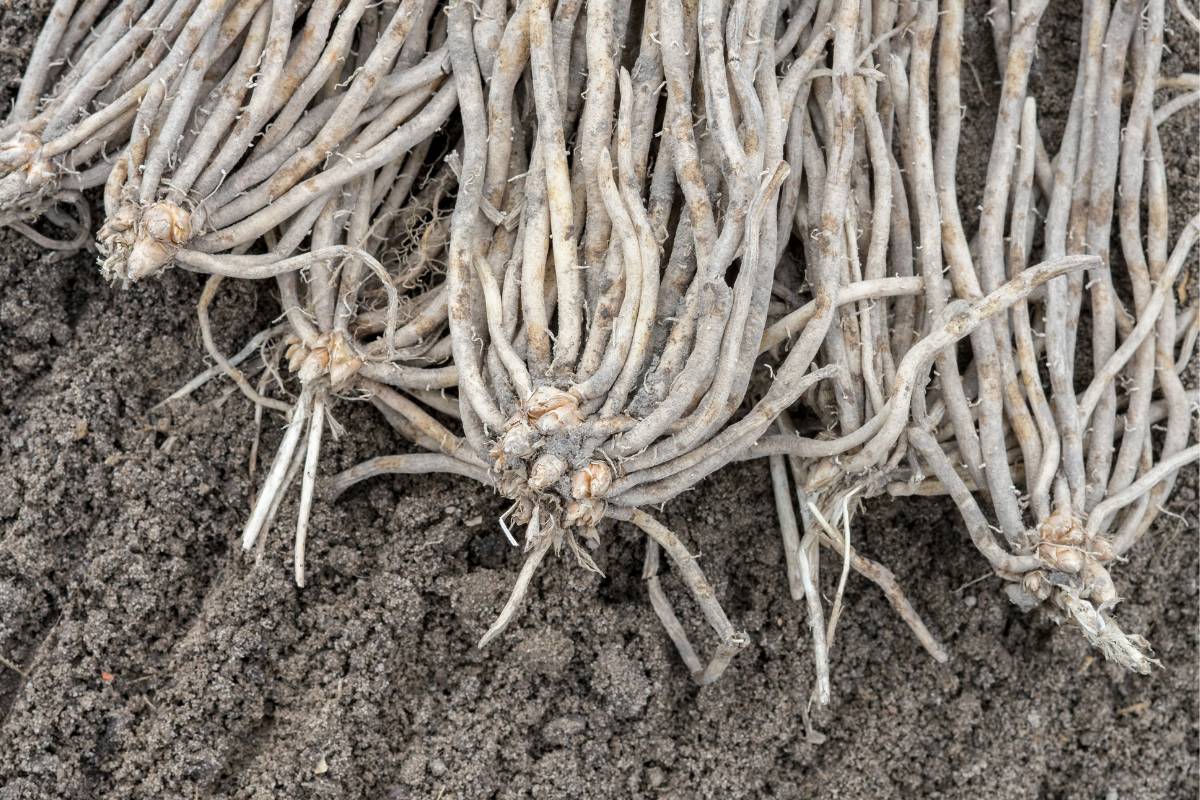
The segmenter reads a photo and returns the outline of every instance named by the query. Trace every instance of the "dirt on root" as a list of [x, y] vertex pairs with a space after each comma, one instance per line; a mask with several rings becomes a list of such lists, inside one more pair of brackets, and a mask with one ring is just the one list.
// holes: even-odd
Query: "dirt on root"
[[[497, 531], [502, 502], [464, 480], [433, 476], [373, 480], [333, 505], [317, 502], [308, 550], [309, 588], [292, 585], [290, 541], [281, 533], [296, 510], [290, 499], [258, 559], [236, 542], [253, 487], [246, 468], [253, 435], [252, 407], [221, 384], [167, 415], [150, 409], [206, 365], [193, 312], [201, 280], [178, 271], [125, 290], [105, 285], [87, 254], [59, 260], [9, 231], [0, 231], [0, 696], [0, 800], [39, 798], [993, 797], [998, 798], [1184, 798], [1198, 793], [1197, 657], [1198, 561], [1196, 470], [1189, 470], [1167, 516], [1116, 573], [1122, 623], [1152, 640], [1164, 666], [1148, 678], [1125, 674], [1099, 660], [1075, 632], [1021, 613], [1005, 599], [946, 501], [876, 499], [856, 521], [857, 546], [892, 569], [953, 658], [942, 666], [927, 657], [874, 586], [852, 575], [833, 657], [833, 706], [814, 716], [826, 742], [809, 743], [801, 715], [813, 682], [803, 609], [789, 599], [765, 464], [733, 465], [664, 509], [660, 517], [687, 539], [728, 610], [753, 640], [717, 685], [695, 689], [649, 606], [640, 577], [642, 544], [625, 525], [607, 528], [598, 559], [604, 579], [550, 558], [517, 623], [486, 652], [474, 645], [503, 603], [521, 559]], [[981, 2], [969, 9], [962, 184], [982, 186], [997, 75]], [[1034, 81], [1043, 103], [1049, 147], [1074, 81], [1079, 8], [1055, 3], [1045, 24]], [[325, 448], [321, 469], [326, 474], [401, 446], [367, 405], [347, 400], [333, 410], [347, 432]], [[270, 287], [225, 286], [213, 313], [221, 347], [234, 350], [276, 313]], [[1165, 129], [1176, 224], [1196, 211], [1200, 155], [1193, 110]], [[0, 81], [10, 93], [50, 2], [0, 4]], [[1196, 38], [1172, 17], [1165, 72], [1197, 71]], [[690, 625], [698, 616], [670, 576], [663, 583]], [[280, 434], [276, 419], [263, 434], [268, 456]]]

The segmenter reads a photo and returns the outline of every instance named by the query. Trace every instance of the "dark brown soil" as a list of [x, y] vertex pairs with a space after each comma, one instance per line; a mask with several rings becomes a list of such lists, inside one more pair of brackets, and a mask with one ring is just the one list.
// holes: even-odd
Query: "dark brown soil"
[[[0, 232], [0, 655], [12, 665], [0, 667], [0, 798], [816, 797], [1193, 798], [1200, 791], [1197, 692], [1198, 553], [1195, 470], [1190, 471], [1172, 506], [1187, 519], [1165, 518], [1117, 574], [1123, 622], [1153, 641], [1164, 667], [1143, 679], [1098, 661], [1076, 633], [1018, 613], [987, 574], [951, 507], [940, 501], [873, 502], [854, 531], [861, 549], [891, 567], [953, 656], [947, 665], [932, 663], [873, 586], [852, 575], [833, 661], [834, 703], [816, 722], [829, 738], [820, 747], [806, 742], [800, 711], [812, 684], [803, 610], [788, 599], [765, 465], [735, 465], [668, 507], [661, 517], [690, 541], [728, 609], [754, 640], [716, 686], [694, 689], [650, 608], [640, 579], [641, 545], [629, 529], [612, 527], [599, 554], [604, 580], [561, 560], [545, 568], [518, 623], [486, 653], [474, 645], [505, 599], [520, 560], [496, 529], [502, 503], [467, 482], [437, 476], [375, 480], [332, 506], [318, 502], [309, 547], [309, 588], [291, 584], [290, 542], [276, 530], [258, 564], [236, 545], [252, 486], [247, 475], [253, 409], [214, 385], [195, 403], [164, 418], [149, 409], [205, 365], [193, 311], [200, 281], [177, 272], [126, 290], [105, 286], [86, 255], [58, 261], [9, 231]], [[344, 401], [334, 410], [349, 432], [325, 449], [325, 473], [399, 447], [370, 408]], [[1073, 82], [1077, 8], [1057, 3], [1044, 29], [1038, 91], [1062, 100]], [[0, 4], [0, 79], [10, 92], [50, 2], [9, 3]], [[1175, 120], [1167, 134], [1176, 221], [1196, 212], [1199, 158], [1194, 111]], [[270, 290], [226, 287], [214, 313], [223, 347], [233, 349], [274, 314]], [[984, 111], [970, 110], [962, 182], [982, 183], [991, 124]], [[967, 47], [982, 86], [994, 93], [995, 70], [980, 3], [975, 3]], [[1197, 71], [1196, 39], [1175, 22], [1166, 72]], [[981, 110], [981, 97], [968, 76], [967, 99]]]

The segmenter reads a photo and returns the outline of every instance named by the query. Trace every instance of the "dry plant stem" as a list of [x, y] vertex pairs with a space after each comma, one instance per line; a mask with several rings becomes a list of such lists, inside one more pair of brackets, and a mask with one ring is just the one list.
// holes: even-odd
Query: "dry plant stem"
[[[494, 434], [506, 433], [494, 448], [530, 461], [511, 480], [528, 484], [534, 495], [525, 501], [519, 482], [511, 490], [519, 501], [537, 503], [548, 486], [593, 454], [625, 457], [624, 469], [632, 474], [680, 458], [715, 435], [738, 405], [749, 379], [753, 355], [761, 335], [770, 288], [776, 191], [786, 172], [776, 164], [784, 136], [765, 109], [778, 103], [772, 81], [755, 81], [753, 66], [767, 49], [757, 34], [763, 9], [732, 20], [726, 32], [720, 9], [704, 3], [693, 18], [675, 3], [657, 4], [657, 16], [648, 7], [642, 44], [632, 75], [617, 71], [606, 45], [608, 25], [602, 6], [595, 22], [599, 40], [588, 56], [619, 79], [620, 103], [615, 140], [601, 135], [613, 107], [603, 94], [583, 106], [584, 136], [594, 137], [598, 147], [580, 158], [582, 170], [565, 183], [561, 144], [573, 119], [562, 111], [557, 65], [567, 60], [554, 37], [548, 55], [540, 38], [554, 23], [546, 6], [520, 4], [501, 37], [513, 43], [513, 60], [496, 59], [487, 121], [506, 125], [511, 117], [510, 97], [527, 38], [532, 69], [529, 80], [537, 126], [523, 184], [519, 303], [510, 302], [512, 263], [503, 281], [484, 272], [503, 265], [465, 252], [470, 235], [494, 221], [480, 199], [460, 194], [452, 231], [452, 253], [464, 241], [461, 273], [451, 264], [452, 285], [462, 296], [461, 326], [452, 315], [452, 332], [466, 405]], [[667, 79], [666, 118], [673, 134], [660, 149], [658, 165], [671, 164], [685, 196], [697, 261], [688, 289], [678, 283], [687, 323], [674, 327], [666, 340], [654, 336], [661, 315], [657, 236], [667, 220], [672, 179], [669, 169], [647, 170], [658, 70]], [[710, 190], [693, 133], [688, 48], [657, 45], [664, 40], [682, 45], [694, 37], [699, 46], [702, 84], [722, 180], [726, 183], [727, 224], [717, 231]], [[643, 406], [629, 423], [622, 421], [631, 393], [637, 401], [651, 396], [634, 390], [658, 340], [672, 343], [671, 370], [695, 363], [698, 343], [718, 365], [712, 377], [695, 368], [675, 373], [694, 383], [671, 397], [670, 406]], [[576, 246], [554, 228], [570, 221], [584, 226], [585, 251], [594, 252], [609, 238], [603, 277], [583, 291], [562, 278], [563, 253]], [[579, 371], [560, 400], [549, 385], [578, 354], [571, 313], [589, 292], [600, 296], [595, 329], [588, 334]], [[500, 188], [507, 160], [502, 144], [509, 136], [503, 128], [493, 132], [487, 154], [484, 198], [495, 207], [519, 187]], [[457, 79], [474, 92], [475, 54], [455, 49], [456, 36], [465, 42], [471, 20], [452, 17], [451, 45]], [[566, 435], [576, 423], [587, 433], [578, 455], [546, 442], [541, 457], [517, 437]], [[481, 316], [492, 344], [488, 364], [502, 369], [488, 381], [472, 350], [485, 331], [474, 323]], [[462, 165], [468, 173], [471, 133], [483, 117], [470, 109], [463, 90], [460, 99], [468, 136]], [[720, 282], [742, 244], [742, 265], [728, 301]], [[517, 414], [506, 422], [491, 411], [510, 405], [504, 386], [514, 387]], [[542, 402], [555, 402], [554, 422], [539, 422]], [[687, 255], [671, 261], [667, 271], [689, 270]], [[516, 311], [524, 317], [524, 339], [511, 324]], [[762, 408], [755, 424], [768, 424], [775, 413]], [[552, 196], [556, 183], [564, 189], [559, 206]], [[735, 122], [732, 96], [746, 119]], [[555, 311], [559, 313], [557, 336], [549, 335]], [[553, 290], [545, 264], [554, 257]], [[700, 308], [716, 310], [720, 317], [696, 314]], [[843, 47], [842, 61], [851, 62], [851, 48]], [[615, 154], [616, 176], [611, 175], [610, 154]], [[689, 397], [699, 403], [689, 417]], [[604, 446], [611, 433], [624, 437]], [[649, 177], [649, 204], [642, 198]], [[670, 430], [675, 438], [654, 442]], [[534, 422], [539, 433], [522, 432]], [[664, 468], [670, 475], [684, 464]]]
[[835, 438], [812, 438], [801, 436], [796, 432], [763, 436], [753, 445], [745, 451], [736, 456], [734, 460], [745, 460], [770, 456], [776, 454], [785, 454], [797, 459], [828, 459], [839, 456], [860, 447], [871, 440], [880, 430], [888, 418], [887, 414], [881, 413], [875, 415], [857, 430], [850, 434]]
[[[337, 107], [330, 119], [307, 147], [294, 155], [279, 169], [273, 179], [261, 185], [234, 203], [214, 214], [213, 225], [225, 226], [234, 220], [244, 217], [260, 203], [278, 198], [295, 184], [297, 176], [303, 175], [318, 164], [332, 147], [342, 142], [348, 135], [358, 115], [365, 107], [386, 67], [395, 57], [417, 18], [414, 12], [415, 0], [405, 0], [397, 8], [361, 71], [338, 101]], [[217, 161], [209, 169], [220, 169]]]
[[1174, 97], [1154, 110], [1153, 123], [1156, 127], [1160, 127], [1176, 114], [1200, 103], [1200, 91], [1191, 91]]
[[[315, 44], [325, 43], [315, 62], [308, 70], [287, 69], [291, 81], [302, 79], [291, 90], [274, 93], [271, 104], [277, 106], [282, 102], [271, 128], [267, 130], [257, 146], [263, 152], [270, 152], [297, 123], [321, 88], [326, 84], [350, 49], [350, 41], [364, 14], [367, 4], [364, 0], [351, 0], [337, 15], [337, 22], [327, 40], [321, 34], [327, 30], [331, 21], [327, 16], [310, 14], [317, 17], [317, 24], [310, 27], [305, 38]], [[209, 182], [220, 173], [216, 170], [208, 169], [204, 186], [210, 193], [217, 187]], [[298, 56], [305, 58], [299, 51]]]
[[[292, 370], [297, 371], [303, 388], [302, 395], [314, 393], [315, 397], [301, 487], [301, 502], [295, 549], [297, 583], [302, 585], [304, 578], [303, 562], [309, 515], [314, 494], [327, 387], [322, 376], [327, 373], [329, 382], [335, 389], [354, 379], [383, 400], [388, 410], [401, 415], [406, 421], [406, 435], [418, 444], [462, 458], [461, 442], [415, 404], [384, 386], [367, 379], [374, 371], [357, 356], [345, 330], [335, 330], [335, 305], [339, 294], [352, 305], [344, 313], [353, 318], [359, 292], [348, 292], [338, 282], [361, 281], [362, 271], [343, 270], [340, 274], [316, 265], [306, 282], [307, 305], [303, 305], [297, 293], [294, 274], [288, 273], [280, 279], [281, 294], [295, 342], [289, 352]], [[368, 224], [370, 180], [360, 183], [360, 191], [350, 210], [346, 234], [351, 241], [365, 244]], [[311, 241], [317, 253], [335, 245], [334, 202], [319, 205]], [[389, 298], [389, 309], [395, 309], [395, 291], [390, 276], [375, 262], [380, 272], [379, 281]], [[291, 480], [286, 477], [266, 518], [272, 519], [281, 497]], [[395, 323], [391, 322], [382, 326], [386, 342], [393, 343]], [[486, 479], [482, 465], [476, 459], [468, 473]], [[289, 456], [281, 452], [277, 465]], [[390, 380], [395, 376], [386, 372], [383, 377]], [[393, 370], [406, 369], [388, 363]], [[269, 479], [264, 494], [271, 488]], [[394, 319], [394, 311], [387, 316]]]
[[[260, 404], [254, 407], [254, 433], [249, 454], [247, 471], [250, 484], [254, 485], [257, 476], [259, 449], [261, 442], [263, 408]], [[268, 363], [268, 368], [263, 370], [257, 389], [260, 395], [265, 395], [271, 382], [276, 380], [276, 376]], [[253, 509], [253, 497], [250, 505]]]
[[351, 161], [341, 161], [315, 176], [300, 182], [262, 209], [196, 240], [195, 247], [202, 252], [214, 252], [247, 243], [271, 229], [278, 226], [310, 203], [313, 196], [330, 192], [374, 170], [428, 138], [443, 124], [453, 110], [456, 100], [453, 84], [447, 84], [438, 90], [427, 104], [414, 116], [377, 144], [370, 147]]
[[[1001, 108], [1002, 122], [997, 131], [997, 142], [1004, 140], [1004, 148], [993, 147], [994, 158], [989, 164], [989, 171], [996, 170], [996, 181], [989, 185], [989, 193], [985, 200], [985, 226], [981, 220], [979, 248], [983, 247], [985, 232], [989, 250], [979, 258], [984, 288], [989, 289], [1003, 279], [1019, 273], [1015, 268], [1006, 270], [1003, 262], [1005, 249], [1002, 237], [997, 231], [1003, 230], [1003, 211], [996, 213], [993, 209], [1008, 202], [1008, 195], [1021, 192], [1021, 185], [1011, 186], [1017, 146], [1017, 135], [1021, 125], [1025, 76], [1018, 63], [1007, 72]], [[1042, 468], [1044, 442], [1018, 378], [1012, 339], [1012, 327], [1006, 315], [1000, 315], [991, 323], [995, 333], [1002, 402], [1022, 451], [1022, 462], [1030, 479]], [[1032, 46], [1032, 39], [1028, 43], [1021, 41], [1036, 32], [1036, 17], [1030, 18], [1022, 14], [1014, 20], [1017, 30], [1011, 41], [1016, 52]], [[1009, 238], [1014, 245], [1026, 245], [1026, 233], [1013, 230]], [[977, 368], [982, 386], [987, 383], [982, 360]], [[1031, 141], [1029, 150], [1032, 161], [1036, 161], [1036, 145]], [[1014, 214], [1014, 223], [1021, 225], [1020, 214]], [[1003, 179], [999, 177], [1006, 168], [1009, 175]], [[1022, 198], [1014, 196], [1014, 204]]]

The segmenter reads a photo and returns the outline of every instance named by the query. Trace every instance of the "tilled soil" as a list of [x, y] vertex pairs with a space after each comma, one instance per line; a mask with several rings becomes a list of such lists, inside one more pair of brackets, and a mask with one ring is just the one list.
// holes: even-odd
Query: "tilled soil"
[[[59, 260], [7, 230], [0, 234], [0, 675], [0, 800], [23, 798], [932, 797], [1047, 798], [1184, 798], [1198, 795], [1198, 554], [1195, 469], [1188, 471], [1167, 516], [1116, 573], [1123, 625], [1151, 639], [1164, 666], [1148, 678], [1125, 674], [1097, 659], [1076, 632], [1021, 613], [1005, 599], [946, 501], [875, 499], [855, 521], [856, 546], [891, 568], [953, 658], [939, 666], [924, 653], [874, 586], [852, 574], [832, 662], [835, 700], [814, 718], [827, 741], [810, 744], [801, 718], [813, 678], [803, 610], [789, 599], [765, 464], [735, 464], [667, 507], [660, 517], [687, 539], [730, 614], [753, 638], [720, 683], [701, 690], [692, 685], [650, 608], [641, 580], [641, 542], [626, 526], [609, 527], [597, 559], [607, 578], [585, 573], [564, 557], [545, 566], [517, 623], [486, 652], [474, 646], [505, 600], [521, 559], [496, 528], [503, 503], [466, 481], [438, 476], [378, 479], [314, 509], [306, 590], [291, 584], [290, 500], [261, 554], [243, 554], [236, 540], [255, 486], [248, 474], [254, 410], [220, 381], [168, 413], [151, 408], [206, 365], [193, 312], [201, 279], [178, 271], [127, 289], [103, 284], [88, 254]], [[1036, 82], [1048, 115], [1064, 113], [1074, 71], [1078, 8], [1064, 2], [1046, 20]], [[324, 474], [402, 447], [365, 403], [344, 400], [333, 411], [347, 432], [324, 448]], [[232, 352], [276, 313], [271, 287], [225, 286], [213, 312], [220, 345]], [[1176, 223], [1195, 212], [1200, 158], [1194, 110], [1165, 130]], [[0, 79], [11, 92], [49, 2], [0, 5]], [[973, 78], [967, 78], [962, 183], [982, 185], [991, 125]], [[981, 87], [994, 99], [995, 69], [980, 4], [975, 3], [967, 50]], [[1197, 42], [1176, 22], [1164, 71], [1197, 71]], [[671, 577], [663, 581], [683, 618], [699, 617]], [[267, 420], [262, 451], [269, 458], [279, 437], [279, 420]], [[825, 569], [825, 591], [832, 592], [836, 569]]]

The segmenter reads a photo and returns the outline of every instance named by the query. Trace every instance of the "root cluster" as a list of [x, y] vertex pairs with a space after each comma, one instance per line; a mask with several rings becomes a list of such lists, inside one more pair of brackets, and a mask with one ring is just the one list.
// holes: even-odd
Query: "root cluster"
[[[1195, 403], [1180, 380], [1200, 330], [1194, 282], [1184, 289], [1200, 215], [1174, 233], [1159, 128], [1200, 99], [1200, 77], [1161, 75], [1165, 0], [1086, 1], [1074, 93], [1060, 141], [1045, 141], [1033, 71], [1046, 0], [996, 0], [987, 18], [1002, 78], [980, 209], [963, 209], [958, 178], [965, 3], [882, 0], [479, 0], [57, 0], [0, 137], [0, 220], [51, 248], [91, 244], [87, 188], [103, 187], [104, 220], [95, 235], [101, 270], [112, 280], [132, 284], [175, 266], [209, 276], [198, 306], [203, 342], [215, 365], [170, 400], [224, 374], [264, 413], [283, 414], [287, 425], [242, 532], [245, 548], [261, 547], [292, 484], [301, 484], [294, 545], [296, 583], [304, 585], [309, 514], [321, 488], [330, 498], [377, 474], [445, 472], [479, 481], [509, 501], [498, 527], [527, 556], [511, 597], [481, 647], [511, 624], [546, 554], [566, 550], [589, 571], [610, 519], [628, 522], [645, 535], [644, 578], [651, 604], [696, 681], [713, 682], [750, 639], [729, 619], [687, 545], [649, 513], [733, 460], [768, 458], [792, 595], [808, 615], [820, 704], [832, 697], [828, 663], [850, 570], [877, 584], [932, 657], [949, 657], [890, 571], [851, 545], [853, 514], [869, 496], [950, 495], [970, 537], [1017, 605], [1073, 623], [1107, 658], [1141, 673], [1155, 663], [1147, 642], [1113, 620], [1118, 594], [1109, 570], [1151, 527], [1181, 470], [1197, 460]], [[319, 480], [323, 436], [346, 398], [369, 398], [410, 448]], [[207, 310], [226, 279], [274, 281], [283, 313], [233, 357], [217, 349]], [[700, 657], [659, 579], [662, 552], [716, 634], [709, 657]], [[831, 550], [842, 576], [829, 608], [820, 592], [821, 550]], [[39, 219], [69, 232], [65, 241], [38, 231]]]

